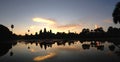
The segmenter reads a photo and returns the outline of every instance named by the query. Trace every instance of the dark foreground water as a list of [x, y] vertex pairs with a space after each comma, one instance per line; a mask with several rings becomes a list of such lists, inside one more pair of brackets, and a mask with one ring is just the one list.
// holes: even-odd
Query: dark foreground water
[[120, 42], [116, 41], [112, 42], [108, 41], [82, 41], [66, 40], [28, 40], [30, 41], [22, 40], [16, 40], [18, 41], [14, 41], [4, 42], [0, 43], [0, 62], [120, 62]]

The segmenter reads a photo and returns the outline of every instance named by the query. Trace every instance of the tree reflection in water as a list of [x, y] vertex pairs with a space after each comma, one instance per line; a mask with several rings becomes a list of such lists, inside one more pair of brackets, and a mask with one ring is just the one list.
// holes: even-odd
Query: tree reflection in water
[[[0, 44], [0, 57], [4, 56], [5, 54], [9, 52], [10, 49], [12, 49], [12, 46], [14, 46], [18, 43], [17, 42], [5, 41], [1, 41]], [[13, 52], [11, 50], [10, 54], [10, 56], [13, 56]]]
[[[105, 47], [104, 43], [107, 42], [113, 43], [111, 44], [113, 45], [108, 45], [109, 50], [113, 52], [119, 56], [120, 54], [120, 43], [119, 40], [114, 41], [108, 40], [110, 41], [100, 40], [98, 41], [94, 40], [96, 41], [88, 40], [89, 41], [84, 40], [80, 40], [79, 39], [80, 43], [82, 44], [82, 48], [85, 49], [83, 50], [90, 49], [90, 47], [93, 47], [97, 49], [97, 50], [104, 51], [104, 45]], [[37, 47], [38, 44], [42, 50], [43, 47], [45, 50], [49, 47], [52, 48], [52, 45], [56, 43], [58, 47], [59, 46], [64, 45], [65, 46], [67, 42], [69, 46], [72, 44], [73, 44], [78, 41], [77, 39], [77, 41], [75, 40], [65, 40], [61, 39], [63, 40], [59, 39], [60, 40], [55, 40], [49, 39], [51, 40], [48, 39], [46, 40], [34, 41], [30, 40], [32, 41], [25, 41], [25, 44], [31, 44], [35, 43]], [[117, 51], [115, 51], [116, 46], [118, 49], [119, 47], [119, 50]], [[27, 48], [30, 49], [30, 47]]]
[[[120, 56], [120, 42], [118, 41], [105, 41], [101, 40], [103, 41], [98, 40], [100, 41], [94, 40], [95, 41], [90, 40], [86, 41], [87, 40], [80, 40], [82, 41], [78, 40], [71, 40], [57, 39], [58, 40], [52, 39], [46, 39], [44, 40], [28, 40], [24, 41], [26, 40], [22, 41], [18, 41], [19, 43], [24, 42], [24, 43], [27, 47], [27, 49], [28, 49], [35, 53], [34, 49], [29, 45], [32, 44], [30, 45], [34, 44], [36, 44], [34, 45], [41, 47], [39, 48], [47, 50], [49, 48], [53, 48], [54, 46], [52, 45], [56, 44], [57, 46], [61, 46], [66, 47], [67, 44], [67, 47], [71, 47], [71, 45], [78, 43], [80, 43], [82, 48], [84, 51], [89, 50], [92, 48], [96, 48], [94, 49], [101, 51], [105, 51], [106, 50], [105, 45], [106, 47], [105, 42], [111, 43], [107, 45], [107, 47], [109, 50], [110, 51], [118, 56]], [[10, 51], [10, 56], [13, 56], [14, 54], [14, 50], [12, 50], [12, 46], [13, 47], [18, 43], [16, 42], [0, 42], [0, 57], [4, 56], [6, 54]], [[62, 49], [61, 47], [61, 50], [65, 50], [67, 49]], [[77, 50], [78, 52], [79, 47]], [[68, 50], [71, 51], [71, 49]], [[38, 57], [41, 58], [41, 56]], [[75, 49], [74, 51], [76, 51]]]

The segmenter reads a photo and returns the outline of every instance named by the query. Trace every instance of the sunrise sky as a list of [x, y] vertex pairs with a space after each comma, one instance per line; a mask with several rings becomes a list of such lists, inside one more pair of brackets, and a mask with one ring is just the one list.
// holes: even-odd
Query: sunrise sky
[[79, 33], [84, 28], [94, 29], [98, 27], [103, 27], [105, 31], [109, 26], [120, 27], [120, 25], [119, 24], [115, 25], [112, 21], [112, 13], [114, 9], [116, 4], [119, 0], [0, 0], [0, 24], [2, 24], [10, 28], [10, 25], [13, 24], [14, 24], [15, 27], [13, 31], [17, 34], [21, 34], [24, 35], [29, 29], [30, 31], [30, 33], [34, 34], [35, 32], [39, 32], [39, 30], [45, 28], [46, 26], [47, 30], [53, 29], [52, 30], [55, 34], [57, 31], [62, 32], [68, 32], [69, 29], [71, 32], [75, 32]]

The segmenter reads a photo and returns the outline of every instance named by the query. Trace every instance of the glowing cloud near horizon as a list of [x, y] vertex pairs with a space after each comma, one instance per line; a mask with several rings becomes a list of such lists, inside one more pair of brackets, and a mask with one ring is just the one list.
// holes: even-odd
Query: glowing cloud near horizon
[[69, 24], [67, 25], [57, 26], [57, 28], [62, 29], [69, 29], [67, 28], [72, 29], [80, 27], [79, 28], [82, 26], [79, 24]]
[[49, 24], [55, 24], [56, 22], [50, 19], [42, 18], [33, 18], [32, 20], [35, 22], [39, 22]]
[[103, 20], [103, 22], [108, 23], [113, 23], [112, 19], [105, 19], [107, 20]]
[[81, 29], [81, 24], [66, 24], [68, 25], [64, 25], [56, 26], [56, 28], [58, 31], [62, 31], [61, 30], [65, 32], [68, 32], [69, 29], [70, 31], [79, 33], [81, 31], [80, 27]]
[[39, 18], [33, 18], [32, 21], [40, 23], [39, 25], [31, 25], [30, 28], [33, 32], [38, 31], [41, 29], [46, 28], [48, 29], [46, 30], [51, 30], [49, 29], [53, 30], [54, 33], [61, 32], [66, 32], [67, 33], [69, 29], [71, 32], [77, 32], [78, 33], [82, 30], [80, 29], [82, 25], [80, 24], [66, 24], [62, 25], [62, 24], [56, 22], [56, 20], [52, 19], [40, 18], [42, 17]]

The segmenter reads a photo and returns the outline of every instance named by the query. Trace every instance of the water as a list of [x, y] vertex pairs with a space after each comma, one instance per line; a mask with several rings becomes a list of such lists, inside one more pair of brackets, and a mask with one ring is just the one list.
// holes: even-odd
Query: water
[[120, 59], [120, 43], [118, 42], [101, 41], [84, 41], [84, 42], [76, 40], [77, 41], [73, 40], [33, 40], [29, 41], [23, 40], [16, 40], [18, 41], [13, 41], [0, 43], [0, 62], [120, 62], [119, 57]]

